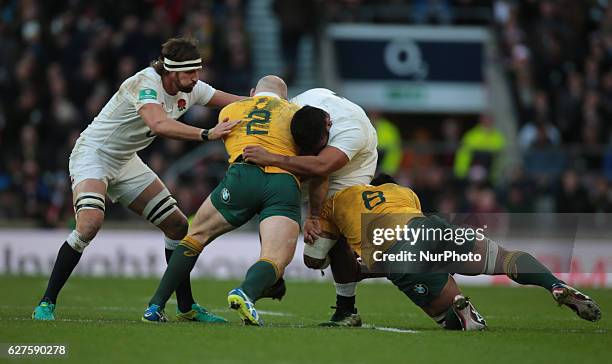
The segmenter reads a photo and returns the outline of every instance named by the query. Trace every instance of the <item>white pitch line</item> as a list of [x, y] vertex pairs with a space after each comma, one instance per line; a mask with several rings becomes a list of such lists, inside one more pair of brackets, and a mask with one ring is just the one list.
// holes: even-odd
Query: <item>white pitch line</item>
[[281, 312], [272, 311], [262, 310], [258, 310], [258, 313], [265, 315], [274, 316], [294, 316], [293, 314]]
[[[109, 323], [114, 321], [95, 320], [85, 319], [57, 319], [52, 321], [61, 322], [73, 322], [90, 323], [94, 322], [99, 323]], [[31, 318], [19, 317], [16, 317], [12, 318], [7, 318], [3, 320], [10, 321], [30, 321], [34, 322], [35, 321]]]
[[[67, 309], [82, 310], [90, 310], [92, 309], [104, 311], [128, 311], [132, 312], [143, 311], [139, 308], [132, 307], [110, 306], [80, 306], [66, 305]], [[0, 308], [5, 309], [23, 309], [23, 305], [0, 305]]]
[[362, 328], [367, 329], [373, 329], [381, 331], [391, 332], [402, 333], [408, 333], [412, 334], [419, 333], [419, 331], [406, 329], [402, 329], [389, 327], [380, 327], [372, 325], [366, 324], [362, 326]]
[[[261, 310], [258, 309], [257, 312], [264, 315], [275, 316], [285, 316], [283, 317], [296, 316], [293, 314], [284, 312]], [[211, 311], [215, 312], [224, 313], [229, 312], [233, 312], [235, 311], [231, 309], [226, 307], [221, 307], [223, 308], [212, 308]]]
[[382, 331], [392, 332], [403, 333], [408, 333], [412, 334], [419, 333], [419, 331], [413, 330], [402, 329], [386, 327], [374, 327], [374, 329]]

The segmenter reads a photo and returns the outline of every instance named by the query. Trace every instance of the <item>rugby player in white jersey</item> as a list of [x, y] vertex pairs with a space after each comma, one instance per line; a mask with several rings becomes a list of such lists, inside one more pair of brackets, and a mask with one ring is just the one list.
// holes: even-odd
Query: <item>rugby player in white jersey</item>
[[[285, 169], [297, 175], [312, 177], [309, 186], [309, 211], [304, 223], [304, 234], [306, 245], [304, 251], [304, 262], [312, 269], [322, 269], [331, 264], [336, 290], [336, 310], [329, 321], [322, 324], [334, 326], [361, 326], [361, 319], [355, 307], [355, 302], [357, 273], [359, 266], [346, 242], [320, 236], [321, 232], [319, 218], [324, 201], [340, 190], [356, 185], [369, 184], [375, 173], [377, 162], [377, 137], [376, 132], [365, 112], [361, 107], [327, 89], [315, 88], [304, 92], [290, 100], [303, 107], [294, 116], [292, 122], [292, 132], [298, 148], [310, 134], [308, 130], [316, 124], [331, 120], [328, 144], [317, 156], [305, 156], [309, 151], [301, 151], [302, 156], [290, 157], [273, 154], [260, 147], [250, 146], [243, 151], [246, 160], [262, 165], [270, 165]], [[284, 286], [277, 289], [284, 290]]]
[[[222, 92], [199, 80], [202, 63], [196, 41], [184, 38], [172, 38], [162, 45], [161, 56], [148, 67], [123, 82], [118, 90], [88, 127], [82, 132], [73, 149], [69, 161], [69, 170], [72, 186], [76, 226], [61, 246], [44, 295], [32, 315], [33, 320], [54, 320], [57, 296], [81, 257], [83, 252], [98, 232], [104, 220], [106, 194], [114, 202], [118, 202], [153, 223], [164, 233], [166, 261], [187, 232], [188, 226], [187, 219], [166, 187], [154, 172], [138, 157], [137, 152], [144, 149], [158, 136], [187, 141], [204, 141], [217, 139], [229, 133], [237, 121], [222, 123], [208, 130], [181, 123], [176, 120], [194, 105], [222, 107], [243, 97]], [[182, 321], [224, 322], [223, 318], [213, 315], [195, 302], [192, 296], [189, 277], [175, 290], [179, 307], [177, 318]]]

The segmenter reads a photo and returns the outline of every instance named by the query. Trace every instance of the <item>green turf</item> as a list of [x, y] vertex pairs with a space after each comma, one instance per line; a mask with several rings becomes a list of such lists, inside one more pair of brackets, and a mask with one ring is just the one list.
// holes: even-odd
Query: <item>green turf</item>
[[[55, 322], [33, 322], [30, 318], [32, 307], [44, 289], [46, 278], [0, 277], [0, 343], [68, 343], [70, 356], [58, 362], [151, 363], [366, 363], [592, 363], [610, 362], [612, 354], [612, 322], [608, 315], [612, 302], [612, 290], [585, 290], [602, 305], [603, 319], [595, 324], [581, 320], [566, 308], [558, 308], [548, 293], [538, 288], [494, 288], [468, 287], [464, 289], [488, 321], [490, 328], [487, 332], [450, 332], [441, 330], [392, 286], [385, 284], [361, 284], [358, 289], [358, 307], [365, 323], [375, 326], [418, 331], [414, 333], [383, 331], [371, 328], [318, 328], [315, 324], [329, 317], [335, 295], [331, 283], [288, 282], [288, 294], [282, 302], [265, 300], [258, 303], [267, 327], [242, 327], [234, 313], [226, 309], [226, 293], [238, 283], [227, 281], [196, 280], [193, 285], [195, 295], [203, 305], [231, 320], [229, 325], [205, 325], [194, 323], [145, 324], [139, 321], [145, 305], [157, 284], [157, 280], [75, 278], [70, 280], [61, 295]], [[167, 311], [172, 319], [177, 305], [170, 302]]]

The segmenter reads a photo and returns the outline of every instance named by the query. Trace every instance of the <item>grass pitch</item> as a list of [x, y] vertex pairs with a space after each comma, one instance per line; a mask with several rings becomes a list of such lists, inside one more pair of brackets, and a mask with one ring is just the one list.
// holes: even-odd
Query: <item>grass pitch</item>
[[[335, 295], [332, 283], [288, 282], [288, 293], [282, 302], [265, 300], [258, 302], [257, 306], [266, 323], [266, 327], [243, 327], [234, 312], [226, 308], [226, 292], [237, 285], [236, 281], [194, 280], [193, 285], [194, 295], [202, 305], [229, 319], [232, 323], [225, 325], [209, 325], [173, 322], [158, 325], [139, 322], [145, 305], [158, 283], [157, 279], [122, 279], [72, 278], [61, 293], [55, 322], [33, 322], [30, 318], [32, 309], [46, 285], [46, 277], [34, 278], [0, 276], [0, 343], [63, 343], [69, 345], [69, 357], [43, 361], [91, 363], [278, 363], [454, 363], [609, 363], [612, 359], [612, 320], [609, 315], [612, 304], [612, 290], [592, 289], [584, 290], [600, 303], [603, 311], [603, 319], [595, 324], [581, 320], [566, 308], [558, 308], [548, 293], [539, 288], [465, 287], [464, 291], [487, 319], [490, 329], [486, 332], [452, 332], [441, 330], [392, 285], [375, 283], [359, 285], [357, 306], [367, 328], [319, 328], [316, 324], [329, 318]], [[171, 301], [166, 309], [172, 320], [176, 308], [175, 301]], [[10, 362], [39, 362], [44, 359], [17, 359]], [[10, 361], [1, 355], [0, 362]]]

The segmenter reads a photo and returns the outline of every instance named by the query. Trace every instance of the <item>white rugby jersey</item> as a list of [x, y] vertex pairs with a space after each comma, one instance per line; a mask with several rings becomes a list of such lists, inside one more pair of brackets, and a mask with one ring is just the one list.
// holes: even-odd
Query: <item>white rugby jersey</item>
[[108, 160], [120, 164], [131, 159], [135, 153], [147, 147], [156, 138], [137, 112], [144, 104], [151, 103], [160, 104], [170, 118], [177, 119], [186, 112], [188, 108], [196, 104], [206, 105], [214, 95], [216, 89], [199, 80], [191, 93], [178, 92], [175, 96], [166, 93], [162, 85], [161, 77], [152, 67], [148, 67], [125, 80], [120, 87], [88, 127], [82, 132], [76, 144], [91, 147]]
[[329, 114], [332, 122], [329, 138], [328, 145], [337, 148], [347, 155], [349, 161], [346, 165], [329, 176], [329, 188], [328, 197], [341, 190], [351, 186], [370, 183], [374, 176], [377, 163], [377, 138], [376, 131], [363, 109], [359, 106], [344, 98], [337, 96], [333, 91], [322, 88], [315, 88], [304, 92], [294, 97], [291, 101], [301, 106], [310, 105], [324, 110]]

